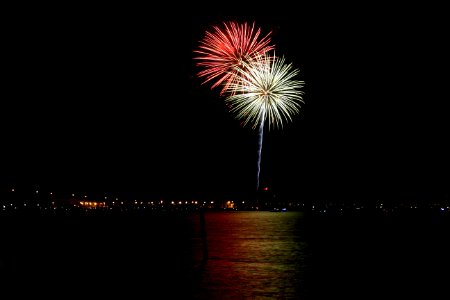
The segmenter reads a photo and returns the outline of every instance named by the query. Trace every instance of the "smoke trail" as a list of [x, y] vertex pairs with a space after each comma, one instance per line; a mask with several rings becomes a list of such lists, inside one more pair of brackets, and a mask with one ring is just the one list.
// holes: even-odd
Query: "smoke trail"
[[263, 112], [262, 114], [261, 123], [259, 127], [258, 140], [258, 153], [257, 172], [257, 184], [256, 189], [258, 192], [259, 188], [260, 168], [261, 160], [261, 154], [263, 139], [264, 120], [265, 113]]

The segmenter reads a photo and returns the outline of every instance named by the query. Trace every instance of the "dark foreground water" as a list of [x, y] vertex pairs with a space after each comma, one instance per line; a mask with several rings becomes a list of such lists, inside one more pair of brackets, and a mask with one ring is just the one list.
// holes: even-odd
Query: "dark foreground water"
[[448, 240], [450, 236], [449, 218], [437, 215], [368, 216], [314, 216], [300, 212], [254, 212], [226, 211], [220, 212], [206, 212], [203, 228], [199, 212], [121, 215], [63, 216], [0, 216], [1, 234], [0, 263], [1, 277], [2, 299], [41, 296], [62, 299], [77, 297], [81, 298], [116, 297], [127, 299], [328, 299], [406, 298], [414, 296], [424, 299], [440, 299], [448, 293], [450, 265]]

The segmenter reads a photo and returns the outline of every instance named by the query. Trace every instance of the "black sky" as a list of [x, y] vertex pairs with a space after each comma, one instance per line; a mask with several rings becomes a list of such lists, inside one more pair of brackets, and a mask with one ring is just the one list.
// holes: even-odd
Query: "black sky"
[[254, 22], [266, 33], [271, 30], [276, 51], [300, 69], [299, 79], [306, 82], [302, 112], [284, 129], [264, 133], [261, 181], [278, 192], [303, 197], [411, 197], [431, 199], [448, 196], [449, 169], [448, 158], [448, 115], [444, 59], [447, 55], [445, 21], [438, 8], [407, 7], [314, 7], [300, 3], [295, 10], [284, 7], [228, 7], [227, 11], [198, 6], [174, 7], [163, 5], [159, 8], [107, 6], [71, 7], [12, 7], [4, 24], [3, 79], [1, 121], [3, 148], [1, 172], [2, 188], [14, 185], [39, 185], [61, 190], [100, 191], [153, 196], [168, 195], [182, 196], [213, 195], [232, 197], [253, 192], [256, 182], [256, 132], [241, 126], [226, 109], [216, 90], [211, 90], [197, 78], [193, 51], [209, 26], [230, 20]]

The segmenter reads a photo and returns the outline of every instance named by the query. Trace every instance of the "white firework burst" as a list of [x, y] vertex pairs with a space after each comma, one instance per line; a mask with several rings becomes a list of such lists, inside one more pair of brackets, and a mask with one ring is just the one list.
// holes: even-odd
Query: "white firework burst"
[[303, 90], [304, 82], [294, 78], [299, 74], [299, 69], [293, 68], [291, 63], [285, 63], [285, 57], [277, 57], [274, 55], [264, 54], [243, 68], [235, 67], [239, 75], [237, 81], [230, 84], [227, 89], [229, 95], [225, 100], [229, 107], [231, 112], [235, 115], [237, 119], [243, 120], [243, 127], [251, 123], [254, 130], [259, 126], [263, 127], [263, 123], [267, 120], [269, 125], [269, 129], [273, 127], [283, 127], [284, 123], [292, 121], [292, 115], [299, 113], [303, 99]]

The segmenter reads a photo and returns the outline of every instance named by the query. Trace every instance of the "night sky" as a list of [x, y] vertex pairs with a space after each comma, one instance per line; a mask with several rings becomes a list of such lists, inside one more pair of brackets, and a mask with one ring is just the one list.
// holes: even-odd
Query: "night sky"
[[310, 7], [300, 2], [296, 8], [274, 4], [270, 7], [228, 6], [222, 10], [194, 5], [182, 7], [162, 3], [160, 8], [107, 6], [63, 7], [15, 7], [5, 13], [2, 64], [2, 94], [1, 125], [2, 147], [0, 176], [2, 187], [34, 185], [62, 191], [106, 192], [149, 197], [238, 197], [251, 194], [256, 186], [257, 132], [241, 126], [227, 110], [217, 90], [212, 90], [197, 78], [193, 51], [206, 30], [227, 20], [254, 22], [266, 33], [271, 32], [277, 53], [300, 69], [299, 80], [305, 81], [303, 106], [300, 114], [282, 130], [265, 131], [262, 151], [261, 184], [278, 193], [299, 199], [312, 198], [390, 199], [399, 198], [441, 199], [449, 196], [448, 128], [449, 124], [444, 61], [448, 53], [444, 20], [439, 11], [420, 7]]

